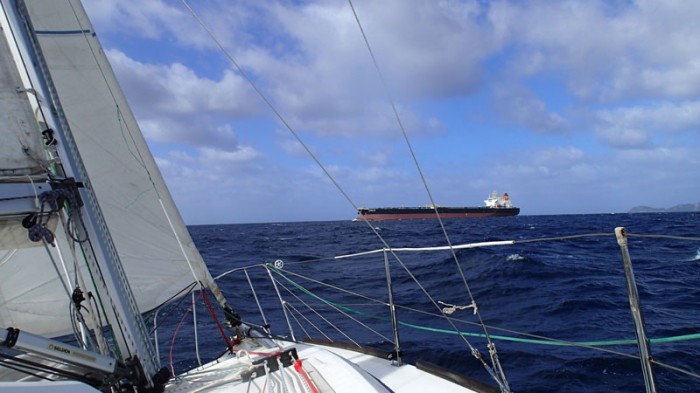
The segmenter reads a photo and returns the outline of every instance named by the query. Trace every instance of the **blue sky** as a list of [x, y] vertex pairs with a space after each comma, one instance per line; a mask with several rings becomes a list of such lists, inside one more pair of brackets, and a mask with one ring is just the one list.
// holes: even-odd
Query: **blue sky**
[[[491, 191], [507, 192], [526, 215], [624, 212], [637, 205], [664, 207], [700, 201], [700, 94], [700, 1], [507, 1], [357, 0], [353, 3], [437, 205], [478, 206]], [[85, 0], [85, 6], [179, 208], [188, 224], [333, 220], [353, 219], [355, 206], [410, 206], [430, 203], [348, 2], [340, 0], [286, 1], [191, 0], [191, 6], [321, 162], [353, 203], [348, 202], [243, 78], [179, 1]]]

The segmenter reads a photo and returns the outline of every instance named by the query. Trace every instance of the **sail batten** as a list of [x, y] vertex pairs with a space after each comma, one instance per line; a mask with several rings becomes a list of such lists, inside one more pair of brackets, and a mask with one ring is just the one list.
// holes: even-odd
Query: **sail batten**
[[40, 35], [77, 35], [90, 34], [92, 30], [82, 29], [74, 29], [70, 30], [35, 30], [35, 34]]

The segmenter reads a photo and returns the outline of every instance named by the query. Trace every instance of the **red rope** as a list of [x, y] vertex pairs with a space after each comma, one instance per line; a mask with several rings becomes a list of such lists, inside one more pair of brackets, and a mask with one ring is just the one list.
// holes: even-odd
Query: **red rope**
[[207, 296], [206, 291], [202, 290], [201, 293], [203, 296], [204, 301], [221, 334], [226, 344], [229, 351], [233, 353], [233, 344], [225, 333], [223, 327], [219, 321], [217, 316]]
[[313, 393], [319, 393], [312, 381], [308, 375], [303, 368], [301, 359], [297, 359], [294, 364], [294, 370], [302, 376], [306, 383]]

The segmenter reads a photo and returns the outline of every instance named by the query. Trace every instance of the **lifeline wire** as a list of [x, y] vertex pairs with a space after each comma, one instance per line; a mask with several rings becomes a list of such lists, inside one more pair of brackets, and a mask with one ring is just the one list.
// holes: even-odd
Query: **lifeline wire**
[[[489, 335], [495, 340], [517, 342], [541, 345], [579, 347], [610, 353], [639, 360], [639, 356], [600, 347], [605, 346], [636, 345], [636, 339], [601, 340], [597, 341], [568, 341], [491, 326], [489, 328], [532, 338], [522, 338], [499, 335]], [[283, 278], [299, 290], [333, 308], [377, 320], [389, 320], [386, 317], [369, 313], [336, 303], [320, 297], [284, 275], [280, 269], [273, 269]], [[408, 328], [442, 334], [448, 334], [481, 338], [487, 338], [484, 334], [437, 328], [399, 321], [400, 325]], [[654, 344], [660, 344], [672, 342], [696, 340], [700, 339], [700, 333], [656, 338], [651, 338], [650, 342]], [[684, 369], [658, 361], [652, 360], [657, 365], [674, 370], [700, 379], [700, 375]], [[451, 317], [443, 316], [444, 318], [472, 325], [480, 326], [479, 324]], [[286, 270], [285, 273], [290, 273], [302, 278], [330, 287], [334, 287]], [[436, 316], [438, 315], [408, 307], [398, 306], [401, 308], [420, 313]], [[343, 292], [363, 297], [350, 291], [344, 290]], [[310, 306], [302, 301], [305, 306], [310, 308]], [[285, 287], [290, 294], [289, 289]], [[319, 313], [313, 310], [317, 315]]]

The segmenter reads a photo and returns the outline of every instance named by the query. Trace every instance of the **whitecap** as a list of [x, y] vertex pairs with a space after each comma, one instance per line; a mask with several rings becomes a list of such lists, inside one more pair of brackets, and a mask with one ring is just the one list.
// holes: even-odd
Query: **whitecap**
[[513, 261], [522, 260], [526, 258], [518, 254], [511, 254], [505, 259], [508, 261]]
[[696, 250], [696, 254], [692, 259], [691, 257], [691, 261], [700, 261], [700, 248]]

